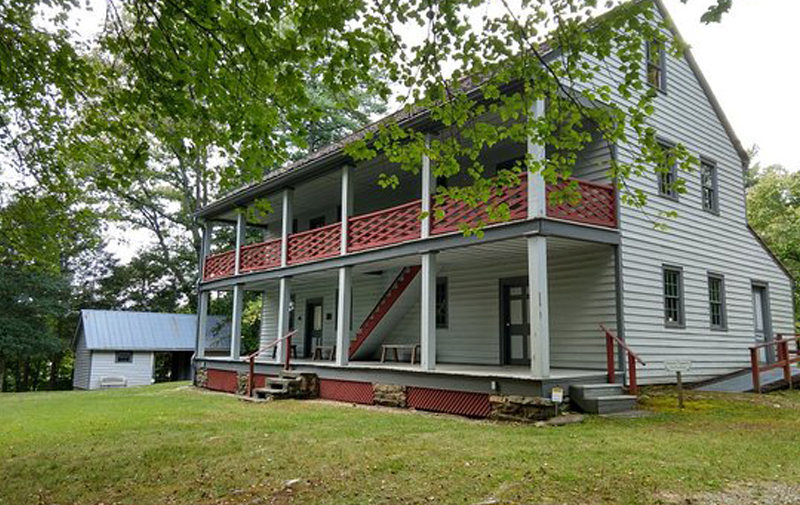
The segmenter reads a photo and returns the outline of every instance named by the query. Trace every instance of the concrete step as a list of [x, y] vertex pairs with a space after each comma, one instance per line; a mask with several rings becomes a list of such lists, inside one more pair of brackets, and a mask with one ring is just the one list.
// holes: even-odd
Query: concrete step
[[637, 397], [633, 395], [627, 395], [619, 394], [617, 395], [600, 396], [595, 398], [585, 398], [579, 399], [572, 397], [571, 398], [580, 408], [586, 412], [596, 414], [605, 414], [625, 412], [635, 410], [637, 402]]
[[621, 384], [586, 384], [584, 385], [574, 385], [570, 386], [569, 393], [570, 398], [589, 399], [594, 399], [603, 396], [607, 396], [620, 395], [624, 393], [623, 388]]

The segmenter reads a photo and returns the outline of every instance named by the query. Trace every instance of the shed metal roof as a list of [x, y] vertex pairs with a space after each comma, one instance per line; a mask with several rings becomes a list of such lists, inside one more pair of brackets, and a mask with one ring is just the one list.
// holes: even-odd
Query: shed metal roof
[[[194, 351], [197, 328], [197, 316], [193, 314], [179, 314], [85, 309], [81, 311], [81, 325], [88, 350], [129, 350], [166, 351]], [[230, 340], [230, 323], [222, 316], [209, 316], [206, 338], [206, 349], [216, 349], [228, 347]]]

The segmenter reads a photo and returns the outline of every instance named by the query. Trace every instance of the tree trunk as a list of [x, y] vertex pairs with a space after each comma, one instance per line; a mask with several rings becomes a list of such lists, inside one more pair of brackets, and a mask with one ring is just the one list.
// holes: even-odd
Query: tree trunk
[[18, 359], [14, 368], [15, 384], [15, 391], [20, 392], [22, 391], [21, 384], [22, 386], [22, 369], [23, 365], [22, 362]]
[[0, 355], [0, 393], [4, 392], [5, 383], [6, 367], [6, 361], [4, 356]]
[[52, 357], [52, 360], [50, 365], [49, 388], [51, 390], [56, 390], [58, 386], [59, 372], [61, 362], [63, 357], [63, 353], [58, 353]]
[[30, 358], [25, 358], [24, 362], [21, 380], [21, 386], [20, 390], [25, 392], [29, 391], [29, 387], [30, 381], [29, 382], [30, 366]]

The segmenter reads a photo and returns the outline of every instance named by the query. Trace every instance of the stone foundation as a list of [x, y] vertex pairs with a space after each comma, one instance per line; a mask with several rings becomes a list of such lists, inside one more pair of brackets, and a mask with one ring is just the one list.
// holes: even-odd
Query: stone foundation
[[400, 408], [407, 408], [406, 393], [406, 387], [401, 385], [390, 385], [373, 383], [373, 402], [377, 405]]
[[320, 387], [319, 383], [319, 379], [317, 375], [312, 373], [301, 373], [297, 375], [297, 382], [293, 384], [295, 389], [293, 392], [294, 398], [315, 398], [319, 397], [319, 391]]
[[489, 398], [491, 409], [489, 419], [502, 421], [521, 422], [535, 422], [548, 420], [556, 415], [556, 404], [550, 400], [545, 398], [514, 395], [493, 395]]
[[194, 382], [194, 386], [201, 388], [206, 388], [208, 384], [208, 371], [204, 368], [199, 368], [195, 371]]
[[249, 373], [247, 372], [237, 372], [237, 382], [236, 380], [237, 387], [236, 394], [243, 396], [247, 394]]

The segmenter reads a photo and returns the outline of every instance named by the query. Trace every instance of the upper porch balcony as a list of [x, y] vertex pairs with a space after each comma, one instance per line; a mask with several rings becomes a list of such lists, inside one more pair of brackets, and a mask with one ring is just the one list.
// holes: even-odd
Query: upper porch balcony
[[[207, 256], [203, 266], [203, 282], [236, 276], [237, 253], [240, 275], [297, 265], [423, 239], [423, 199], [417, 199], [396, 206], [353, 216], [333, 223], [286, 235], [286, 259], [282, 258], [284, 246], [281, 236]], [[493, 195], [486, 204], [474, 207], [459, 201], [447, 201], [440, 207], [432, 205], [429, 236], [461, 233], [462, 226], [474, 227], [482, 224], [490, 228], [528, 219], [528, 179], [523, 174], [519, 185], [504, 190], [502, 195]], [[564, 202], [554, 205], [547, 198], [546, 217], [548, 218], [613, 229], [617, 227], [616, 193], [613, 185], [577, 179], [562, 182], [563, 185], [574, 183], [581, 198], [576, 203]], [[496, 206], [503, 203], [509, 207], [509, 219], [503, 222], [490, 222], [486, 206]], [[547, 196], [558, 187], [547, 185]], [[438, 210], [443, 210], [443, 217], [438, 217]], [[342, 241], [342, 233], [346, 233], [346, 241]]]

